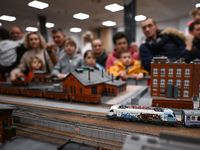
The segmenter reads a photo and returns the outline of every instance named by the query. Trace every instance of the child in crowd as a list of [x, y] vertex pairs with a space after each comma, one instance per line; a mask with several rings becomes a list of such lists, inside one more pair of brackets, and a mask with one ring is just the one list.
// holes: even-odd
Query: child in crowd
[[190, 16], [194, 19], [190, 21], [187, 23], [187, 26], [185, 30], [185, 35], [188, 36], [189, 34], [189, 33], [188, 29], [191, 24], [196, 21], [200, 21], [200, 7], [198, 7], [190, 11], [189, 15], [190, 13]]
[[35, 56], [33, 57], [31, 57], [30, 60], [29, 64], [30, 72], [29, 71], [28, 75], [29, 82], [34, 75], [34, 71], [41, 70], [43, 70], [43, 66], [44, 66], [43, 62], [39, 57]]
[[43, 70], [44, 65], [43, 62], [39, 57], [35, 56], [33, 57], [31, 57], [29, 61], [29, 68], [30, 70], [28, 74], [28, 78], [24, 73], [19, 73], [17, 74], [17, 78], [21, 77], [22, 75], [26, 81], [31, 81], [31, 80], [34, 76], [34, 71], [41, 70]]
[[67, 38], [64, 42], [64, 49], [66, 52], [67, 53], [63, 55], [63, 56], [54, 67], [53, 72], [52, 70], [52, 75], [55, 76], [56, 76], [61, 79], [65, 78], [69, 72], [73, 71], [77, 68], [82, 66], [83, 62], [83, 60], [81, 56], [77, 54], [75, 54], [76, 48], [76, 44], [74, 40], [70, 38]]
[[90, 50], [87, 50], [84, 54], [84, 66], [89, 66], [94, 68], [95, 69], [101, 70], [105, 71], [104, 67], [97, 63], [96, 64], [96, 59], [94, 51]]
[[133, 60], [131, 56], [131, 52], [127, 50], [122, 52], [121, 51], [120, 58], [120, 59], [116, 65], [110, 67], [107, 71], [108, 72], [111, 74], [112, 74], [118, 78], [116, 79], [120, 79], [125, 80], [128, 78], [129, 75], [131, 78], [134, 78], [138, 80], [143, 79], [145, 73], [145, 75], [146, 75], [150, 74], [145, 70], [141, 69], [141, 65], [137, 60]]

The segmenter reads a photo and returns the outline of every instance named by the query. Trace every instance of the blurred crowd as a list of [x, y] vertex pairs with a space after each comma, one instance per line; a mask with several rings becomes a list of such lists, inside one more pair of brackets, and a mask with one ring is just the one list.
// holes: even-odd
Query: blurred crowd
[[102, 70], [114, 75], [116, 79], [125, 80], [129, 77], [134, 78], [138, 80], [142, 79], [145, 75], [149, 75], [151, 71], [151, 62], [154, 57], [167, 57], [169, 61], [173, 62], [179, 60], [180, 58], [184, 58], [186, 63], [189, 63], [195, 59], [200, 59], [200, 8], [196, 8], [189, 13], [193, 19], [187, 23], [185, 33], [180, 32], [176, 29], [171, 28], [161, 29], [157, 26], [156, 21], [152, 18], [148, 18], [141, 22], [141, 27], [146, 39], [139, 47], [135, 41], [128, 45], [128, 36], [123, 32], [118, 32], [114, 34], [113, 39], [114, 49], [112, 50], [112, 54], [108, 55], [109, 50], [105, 50], [102, 39], [93, 37], [91, 33], [82, 34], [84, 46], [82, 49], [78, 50], [76, 42], [71, 38], [66, 36], [61, 28], [54, 28], [51, 33], [54, 43], [47, 43], [39, 32], [34, 32], [24, 33], [22, 29], [18, 26], [14, 26], [9, 30], [0, 27], [0, 80], [5, 81], [9, 78], [12, 82], [22, 76], [26, 76], [26, 80], [31, 80], [34, 71], [39, 70], [50, 72], [52, 76], [62, 79], [66, 77], [69, 73], [77, 68], [88, 66], [98, 70]]

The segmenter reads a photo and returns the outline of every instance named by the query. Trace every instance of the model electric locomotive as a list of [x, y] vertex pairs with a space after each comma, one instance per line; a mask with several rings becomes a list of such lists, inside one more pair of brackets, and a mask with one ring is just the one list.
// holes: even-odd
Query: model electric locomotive
[[114, 119], [123, 118], [127, 118], [141, 120], [146, 120], [161, 121], [172, 122], [176, 122], [176, 120], [174, 112], [170, 109], [165, 108], [143, 107], [133, 106], [125, 105], [121, 105], [117, 104], [112, 106], [111, 107], [107, 116], [107, 118]]

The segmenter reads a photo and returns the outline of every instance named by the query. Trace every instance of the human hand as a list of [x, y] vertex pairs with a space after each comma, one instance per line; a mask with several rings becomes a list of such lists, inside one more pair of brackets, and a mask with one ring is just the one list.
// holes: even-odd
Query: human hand
[[16, 73], [11, 73], [10, 78], [11, 82], [12, 81], [16, 80]]
[[137, 74], [133, 74], [132, 73], [131, 78], [135, 79], [133, 78], [137, 78]]
[[194, 36], [190, 34], [187, 36], [187, 42], [193, 42], [194, 38]]
[[57, 77], [60, 79], [62, 79], [66, 77], [66, 74], [62, 74], [61, 73], [57, 74]]
[[128, 78], [128, 74], [127, 76], [126, 71], [120, 71], [118, 72], [121, 78], [123, 79], [127, 79]]
[[141, 43], [141, 44], [145, 44], [146, 42], [144, 39]]
[[53, 53], [54, 55], [56, 47], [55, 44], [53, 44], [47, 43], [46, 48], [46, 49], [49, 54]]
[[139, 80], [143, 79], [144, 75], [142, 72], [138, 74], [137, 75], [136, 79]]

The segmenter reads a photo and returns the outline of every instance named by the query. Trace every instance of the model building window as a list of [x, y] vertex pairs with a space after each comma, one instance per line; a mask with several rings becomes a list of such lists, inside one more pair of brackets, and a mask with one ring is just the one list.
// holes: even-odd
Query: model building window
[[161, 75], [165, 75], [165, 68], [161, 68]]
[[65, 85], [65, 91], [68, 92], [67, 87], [67, 85]]
[[153, 68], [153, 75], [157, 75], [158, 73], [158, 69], [157, 68]]
[[165, 89], [160, 89], [160, 94], [165, 94]]
[[190, 70], [191, 69], [187, 68], [185, 70], [185, 76], [190, 76]]
[[183, 97], [189, 97], [189, 91], [185, 90], [183, 94]]
[[180, 87], [181, 85], [181, 80], [176, 80], [176, 85]]
[[157, 87], [157, 79], [153, 79], [153, 85], [156, 85]]
[[107, 88], [105, 88], [105, 93], [107, 93]]
[[108, 93], [110, 93], [110, 87], [108, 90]]
[[182, 70], [183, 69], [180, 68], [176, 69], [176, 76], [179, 77], [181, 76], [181, 72]]
[[112, 92], [114, 95], [114, 89], [112, 87]]
[[160, 84], [161, 86], [165, 86], [165, 79], [161, 79], [160, 82]]
[[173, 80], [171, 79], [169, 79], [168, 82], [169, 84], [173, 84]]
[[185, 87], [189, 86], [190, 81], [188, 80], [184, 80], [184, 86], [187, 86]]
[[76, 93], [76, 87], [74, 85], [74, 93]]
[[80, 88], [80, 93], [82, 93], [82, 88]]
[[169, 77], [173, 77], [173, 68], [169, 68], [168, 71], [168, 75]]

